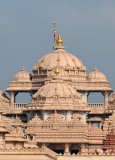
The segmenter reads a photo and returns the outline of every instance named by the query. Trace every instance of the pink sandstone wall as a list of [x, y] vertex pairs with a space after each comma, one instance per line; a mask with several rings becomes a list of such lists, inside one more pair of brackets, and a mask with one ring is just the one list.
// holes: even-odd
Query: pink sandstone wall
[[58, 155], [57, 160], [115, 160], [115, 155], [110, 155], [112, 156], [106, 155], [108, 156], [59, 156]]
[[9, 154], [5, 155], [7, 154], [0, 155], [0, 160], [49, 160], [53, 159], [44, 155], [32, 154], [34, 155], [30, 154], [32, 155], [26, 154], [19, 154], [21, 155], [14, 153], [16, 154], [12, 153], [14, 154]]

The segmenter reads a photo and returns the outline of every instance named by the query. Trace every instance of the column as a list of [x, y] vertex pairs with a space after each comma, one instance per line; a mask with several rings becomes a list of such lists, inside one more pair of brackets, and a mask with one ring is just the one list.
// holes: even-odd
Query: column
[[14, 103], [15, 97], [14, 96], [14, 92], [12, 92], [14, 91], [10, 92], [10, 105], [12, 108], [13, 110], [14, 108]]
[[32, 100], [33, 92], [31, 91], [29, 93], [31, 98], [31, 102]]
[[42, 146], [43, 148], [47, 146], [46, 145], [45, 143], [42, 143]]
[[81, 112], [82, 116], [82, 121], [85, 125], [86, 121], [87, 113], [85, 112]]
[[71, 144], [66, 143], [65, 146], [64, 156], [65, 155], [70, 155], [69, 149], [70, 145]]
[[88, 97], [89, 93], [88, 92], [84, 92], [84, 102], [87, 102], [88, 101]]
[[36, 137], [33, 133], [33, 141], [36, 142]]
[[2, 148], [4, 146], [5, 142], [4, 138], [5, 140], [4, 136], [5, 138], [5, 133], [0, 133], [0, 148]]
[[67, 110], [66, 117], [67, 122], [71, 120], [71, 113], [72, 112], [68, 111]]
[[105, 91], [104, 94], [104, 106], [106, 110], [108, 106], [108, 98], [109, 92]]
[[27, 113], [29, 112], [26, 113], [26, 114], [28, 118], [28, 121], [31, 120], [32, 116], [33, 116], [32, 112]]
[[84, 154], [85, 152], [85, 145], [83, 144], [81, 144], [81, 153]]
[[43, 111], [42, 115], [43, 113], [43, 121], [45, 122], [46, 121], [48, 116], [48, 112], [44, 111]]

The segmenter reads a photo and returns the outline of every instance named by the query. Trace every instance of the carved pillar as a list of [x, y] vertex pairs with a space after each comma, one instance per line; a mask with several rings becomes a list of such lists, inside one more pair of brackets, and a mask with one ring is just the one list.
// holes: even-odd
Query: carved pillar
[[104, 94], [104, 106], [106, 110], [108, 106], [108, 98], [109, 92], [105, 91]]
[[45, 122], [47, 120], [48, 112], [45, 111], [41, 114], [43, 114], [43, 121]]
[[42, 143], [42, 146], [43, 148], [47, 146], [46, 145], [45, 143]]
[[70, 145], [71, 144], [66, 143], [65, 146], [64, 156], [65, 155], [70, 155], [69, 149]]
[[71, 120], [71, 113], [72, 112], [68, 111], [67, 110], [66, 117], [67, 122]]
[[81, 112], [82, 116], [82, 121], [85, 125], [86, 121], [87, 113], [83, 112]]
[[29, 93], [31, 98], [31, 102], [32, 100], [33, 92], [31, 91]]
[[84, 102], [88, 102], [88, 98], [89, 92], [84, 92]]
[[28, 135], [26, 136], [27, 140], [29, 140], [29, 136]]
[[28, 112], [30, 113], [26, 113], [26, 114], [28, 118], [28, 122], [32, 117], [33, 116], [32, 112]]
[[5, 133], [0, 133], [0, 148], [2, 148], [5, 144]]
[[85, 153], [85, 145], [83, 144], [81, 144], [81, 153]]
[[15, 118], [15, 115], [12, 115], [11, 118], [12, 122]]
[[15, 98], [14, 94], [15, 94], [12, 90], [10, 93], [10, 105], [12, 108], [13, 110], [14, 108], [14, 104]]

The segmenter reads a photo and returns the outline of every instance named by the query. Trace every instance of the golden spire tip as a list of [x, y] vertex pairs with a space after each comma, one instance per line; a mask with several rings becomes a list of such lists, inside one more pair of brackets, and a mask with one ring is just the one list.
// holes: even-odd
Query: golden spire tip
[[56, 41], [58, 45], [62, 45], [63, 41], [60, 34], [59, 35], [57, 41]]

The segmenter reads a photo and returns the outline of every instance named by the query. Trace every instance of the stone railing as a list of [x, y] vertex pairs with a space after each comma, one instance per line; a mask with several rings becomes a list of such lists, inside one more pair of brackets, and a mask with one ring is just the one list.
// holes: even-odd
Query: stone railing
[[73, 80], [72, 85], [76, 87], [76, 86], [79, 87], [79, 86], [86, 87], [86, 86], [89, 87], [99, 87], [97, 88], [102, 87], [109, 87], [109, 82], [93, 82], [89, 81], [83, 82], [74, 81]]
[[[91, 108], [103, 108], [104, 107], [104, 103], [88, 103], [88, 107]], [[28, 103], [14, 103], [14, 108], [26, 108]]]
[[88, 107], [91, 108], [104, 108], [104, 103], [88, 103]]
[[28, 103], [14, 103], [14, 107], [15, 109], [24, 108], [26, 107]]
[[32, 82], [17, 82], [11, 81], [10, 83], [10, 87], [32, 87]]

